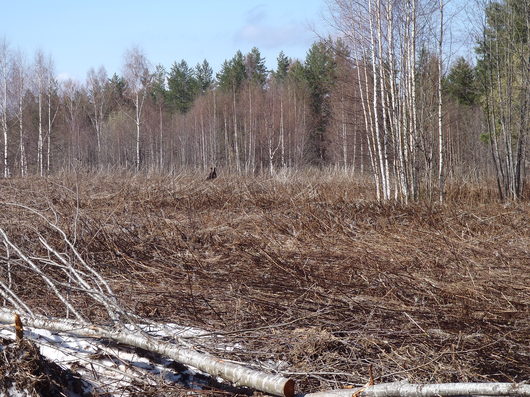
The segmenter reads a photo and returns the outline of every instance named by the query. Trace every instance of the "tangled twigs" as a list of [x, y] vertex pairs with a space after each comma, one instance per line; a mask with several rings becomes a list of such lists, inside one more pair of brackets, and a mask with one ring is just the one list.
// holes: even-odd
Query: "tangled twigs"
[[[64, 332], [83, 337], [104, 338], [127, 345], [136, 347], [160, 354], [164, 356], [206, 372], [214, 376], [219, 376], [238, 385], [247, 386], [277, 396], [293, 397], [295, 388], [293, 380], [277, 375], [268, 374], [225, 361], [209, 355], [205, 354], [142, 334], [125, 330], [116, 330], [106, 327], [96, 326], [80, 327], [77, 322], [64, 319], [55, 319], [38, 316], [34, 318], [28, 317], [25, 321], [28, 326], [47, 329], [53, 331]], [[5, 322], [12, 318], [13, 313], [0, 310], [0, 321]]]
[[[56, 279], [42, 270], [37, 261], [31, 259], [18, 248], [8, 237], [4, 230], [0, 227], [0, 236], [3, 240], [18, 256], [25, 264], [29, 265], [29, 268], [42, 279], [49, 288], [71, 313], [73, 313], [80, 323], [85, 324], [88, 322], [84, 318], [74, 307], [60, 291], [59, 285]], [[6, 292], [12, 295], [17, 295], [9, 288]]]
[[[81, 263], [62, 236], [42, 218], [20, 207], [2, 206], [0, 224], [12, 242], [40, 266], [85, 319], [100, 325], [112, 324], [112, 316], [98, 297], [113, 296], [126, 313], [162, 323], [176, 323], [203, 329], [210, 337], [186, 337], [187, 342], [226, 360], [251, 363], [257, 368], [266, 366], [273, 373], [292, 374], [303, 391], [334, 389], [350, 384], [361, 387], [366, 383], [366, 367], [373, 362], [377, 384], [407, 379], [412, 383], [488, 382], [525, 382], [530, 372], [530, 338], [528, 250], [530, 243], [529, 203], [502, 204], [469, 186], [448, 194], [445, 205], [420, 202], [406, 205], [373, 201], [366, 181], [335, 175], [296, 175], [285, 178], [218, 177], [215, 184], [205, 184], [192, 175], [164, 176], [86, 175], [75, 180], [67, 175], [33, 180], [14, 180], [0, 186], [0, 196], [7, 201], [38, 209], [65, 233], [85, 262], [103, 277], [113, 294]], [[0, 245], [0, 276], [2, 300], [16, 312], [65, 316], [66, 308], [36, 273], [11, 248]], [[75, 269], [76, 274], [42, 243], [39, 236]], [[90, 284], [92, 296], [79, 284], [73, 285], [78, 276]], [[115, 310], [109, 310], [122, 320], [126, 317]], [[208, 338], [223, 342], [208, 346]]]
[[[0, 236], [28, 269], [42, 279], [48, 287], [64, 305], [68, 313], [74, 313], [76, 321], [37, 316], [33, 314], [24, 320], [28, 325], [57, 331], [68, 332], [74, 335], [109, 339], [117, 342], [151, 351], [162, 355], [244, 386], [248, 386], [274, 395], [290, 397], [294, 395], [294, 382], [281, 376], [267, 374], [238, 365], [220, 360], [207, 354], [201, 354], [194, 350], [165, 341], [161, 341], [146, 334], [135, 320], [139, 320], [139, 317], [125, 312], [118, 303], [111, 288], [103, 277], [85, 261], [61, 229], [46, 219], [48, 225], [60, 234], [73, 255], [69, 258], [55, 248], [39, 233], [39, 241], [46, 250], [47, 256], [26, 254], [9, 238], [4, 230], [0, 227]], [[86, 319], [63, 291], [73, 289], [105, 307], [113, 326], [120, 320], [120, 328], [92, 324]], [[22, 340], [22, 323], [18, 314], [14, 314], [17, 340]], [[0, 311], [0, 321], [6, 321], [14, 313]], [[60, 269], [69, 282], [60, 279], [56, 269]], [[6, 293], [16, 296], [12, 290], [6, 287]], [[39, 212], [31, 211], [44, 218]], [[124, 323], [125, 318], [131, 322]], [[135, 332], [129, 331], [132, 327]]]

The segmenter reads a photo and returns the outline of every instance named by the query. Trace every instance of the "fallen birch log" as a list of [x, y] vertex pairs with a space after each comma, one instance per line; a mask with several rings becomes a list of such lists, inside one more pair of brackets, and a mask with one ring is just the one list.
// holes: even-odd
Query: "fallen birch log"
[[453, 396], [530, 396], [530, 385], [519, 383], [456, 383], [434, 384], [412, 384], [400, 382], [395, 382], [363, 387], [358, 389], [349, 389], [333, 390], [322, 392], [311, 393], [300, 395], [300, 397], [350, 397], [354, 396], [359, 397], [418, 397]]
[[[220, 377], [237, 385], [249, 387], [265, 393], [277, 396], [294, 397], [295, 381], [276, 375], [271, 375], [222, 360], [208, 354], [199, 353], [189, 348], [182, 347], [168, 342], [158, 340], [147, 335], [132, 332], [125, 329], [117, 330], [92, 325], [80, 324], [70, 320], [62, 319], [52, 319], [39, 316], [30, 317], [21, 316], [24, 325], [35, 328], [42, 328], [51, 331], [68, 333], [75, 336], [108, 339], [120, 343], [144, 349], [153, 352], [198, 369], [215, 377]], [[0, 322], [12, 324], [15, 315], [12, 311], [0, 310]]]

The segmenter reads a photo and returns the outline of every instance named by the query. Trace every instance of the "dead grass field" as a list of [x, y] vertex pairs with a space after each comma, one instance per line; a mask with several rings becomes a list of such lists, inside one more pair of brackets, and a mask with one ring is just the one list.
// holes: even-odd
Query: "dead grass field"
[[[464, 185], [450, 187], [447, 204], [382, 204], [375, 201], [369, 183], [334, 175], [296, 175], [291, 178], [220, 178], [207, 183], [201, 175], [159, 176], [103, 175], [95, 176], [70, 174], [44, 179], [35, 178], [0, 180], [0, 201], [27, 205], [46, 214], [74, 238], [80, 251], [109, 280], [125, 305], [140, 315], [160, 321], [191, 325], [227, 335], [239, 347], [223, 354], [227, 359], [264, 365], [296, 379], [302, 390], [309, 391], [366, 382], [370, 363], [378, 382], [407, 379], [411, 382], [484, 381], [530, 381], [530, 206], [527, 201], [515, 204], [497, 203], [494, 190]], [[39, 251], [36, 232], [53, 236], [44, 223], [25, 209], [1, 204], [0, 226], [29, 253]], [[17, 290], [39, 313], [61, 315], [54, 307], [54, 298], [40, 292], [36, 281], [19, 269], [13, 274]], [[97, 323], [100, 308], [88, 306], [81, 301], [75, 303]]]

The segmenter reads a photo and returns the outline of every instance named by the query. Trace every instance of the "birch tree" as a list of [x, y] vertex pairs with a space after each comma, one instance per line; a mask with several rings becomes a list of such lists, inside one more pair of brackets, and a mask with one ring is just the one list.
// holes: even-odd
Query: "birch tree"
[[20, 176], [27, 176], [27, 168], [26, 147], [24, 125], [24, 97], [27, 86], [27, 68], [24, 61], [24, 58], [21, 52], [16, 52], [12, 60], [11, 73], [11, 84], [13, 92], [13, 100], [16, 104], [16, 109], [15, 113], [18, 123], [19, 140], [18, 144], [19, 148], [19, 158]]
[[87, 75], [86, 86], [88, 96], [89, 106], [88, 113], [96, 135], [96, 162], [98, 166], [101, 165], [102, 155], [102, 132], [108, 104], [109, 98], [107, 87], [108, 76], [105, 69], [102, 65], [97, 71], [92, 68], [89, 71]]
[[159, 143], [158, 158], [157, 164], [160, 171], [163, 169], [164, 161], [163, 149], [164, 147], [164, 110], [166, 103], [167, 92], [166, 85], [166, 79], [167, 73], [162, 65], [157, 65], [153, 74], [153, 83], [151, 87], [151, 95], [153, 103], [157, 108], [158, 112], [158, 123], [159, 135], [158, 139]]
[[285, 93], [287, 89], [287, 77], [288, 71], [291, 61], [285, 54], [281, 51], [277, 59], [277, 69], [274, 75], [274, 79], [279, 89], [280, 107], [280, 150], [281, 160], [280, 162], [283, 169], [286, 165], [286, 130], [285, 126], [286, 124], [285, 120], [286, 118], [284, 108], [287, 106], [284, 106], [284, 101]]
[[485, 17], [478, 49], [479, 55], [478, 67], [482, 88], [487, 130], [484, 138], [490, 145], [497, 178], [497, 183], [500, 199], [521, 199], [524, 187], [527, 157], [527, 142], [530, 126], [529, 106], [530, 98], [530, 0], [503, 0], [498, 2], [486, 2], [485, 7]]
[[[392, 1], [382, 0], [370, 0], [366, 3], [358, 1], [352, 2], [337, 0], [335, 4], [334, 14], [336, 27], [344, 34], [344, 38], [351, 47], [352, 55], [355, 59], [357, 85], [360, 92], [364, 121], [377, 197], [384, 200], [390, 200], [392, 187], [390, 162], [392, 157], [396, 161], [400, 148], [396, 145], [404, 141], [398, 136], [391, 136], [392, 132], [397, 133], [396, 125], [400, 119], [399, 109], [396, 105], [396, 99], [400, 93], [404, 100], [404, 75], [396, 74], [405, 70], [399, 68], [406, 64], [399, 64], [394, 56], [396, 43], [392, 39], [396, 25], [395, 20], [399, 14], [394, 11]], [[408, 192], [401, 186], [406, 200]], [[404, 61], [408, 52], [401, 52]], [[390, 143], [394, 143], [394, 148], [390, 147]], [[399, 168], [395, 164], [393, 170]]]
[[[437, 172], [441, 199], [443, 194], [445, 180], [444, 165], [444, 141], [442, 119], [442, 82], [444, 35], [444, 0], [439, 0], [435, 3], [431, 0], [380, 0], [356, 1], [334, 0], [331, 10], [333, 23], [350, 46], [356, 67], [356, 82], [360, 93], [364, 122], [377, 196], [383, 200], [395, 199], [407, 202], [411, 199], [417, 200], [420, 196], [421, 168], [427, 166], [432, 170], [434, 155], [430, 142], [438, 141], [438, 165]], [[421, 121], [432, 111], [418, 97], [423, 86], [422, 78], [434, 79], [434, 74], [430, 76], [417, 73], [421, 52], [417, 50], [426, 46], [434, 40], [438, 43], [438, 70], [436, 80], [432, 80], [438, 100], [436, 113], [427, 116], [438, 119], [438, 123], [427, 128]], [[428, 28], [436, 19], [439, 23], [437, 36], [430, 38]], [[432, 184], [427, 184], [427, 191], [432, 191]], [[439, 9], [438, 15], [429, 11]], [[423, 150], [425, 165], [421, 162]]]
[[82, 147], [80, 137], [81, 133], [80, 128], [80, 122], [82, 107], [81, 96], [82, 98], [81, 87], [77, 81], [69, 79], [62, 83], [62, 94], [65, 111], [65, 119], [69, 132], [69, 164], [75, 168], [80, 166], [82, 158], [82, 150], [87, 148]]
[[138, 47], [134, 47], [127, 51], [124, 58], [123, 74], [127, 84], [126, 93], [132, 101], [134, 108], [134, 114], [133, 118], [136, 128], [136, 136], [135, 167], [136, 171], [140, 171], [141, 159], [141, 134], [142, 114], [144, 105], [148, 90], [152, 80], [152, 76], [149, 70], [149, 63], [143, 52]]
[[8, 117], [8, 67], [9, 63], [8, 54], [8, 46], [6, 41], [4, 38], [0, 43], [0, 112], [1, 126], [3, 137], [4, 148], [3, 153], [4, 178], [8, 178], [10, 175], [9, 160], [8, 156], [9, 152], [8, 141], [8, 125], [7, 121]]
[[53, 61], [50, 54], [47, 58], [46, 64], [45, 75], [46, 81], [45, 85], [47, 101], [47, 124], [46, 139], [47, 143], [46, 164], [46, 170], [49, 175], [51, 168], [51, 146], [52, 127], [58, 112], [58, 105], [52, 110], [53, 99], [56, 95], [57, 89], [57, 82], [54, 76], [54, 66]]
[[38, 109], [38, 130], [37, 153], [37, 171], [40, 176], [44, 176], [43, 150], [44, 144], [43, 119], [43, 98], [45, 90], [47, 73], [45, 57], [42, 51], [38, 50], [35, 55], [34, 66], [34, 75]]
[[439, 25], [438, 48], [438, 87], [437, 91], [438, 97], [438, 139], [439, 143], [438, 160], [439, 197], [439, 201], [443, 202], [445, 191], [444, 154], [445, 156], [443, 133], [443, 96], [442, 87], [443, 65], [443, 54], [444, 26], [444, 0], [439, 0]]
[[234, 157], [236, 171], [241, 172], [240, 139], [238, 109], [238, 98], [241, 87], [247, 77], [243, 54], [238, 50], [233, 58], [229, 61], [224, 62], [220, 71], [217, 76], [221, 90], [228, 94], [231, 94], [231, 98], [233, 131], [233, 149], [228, 147], [229, 143], [227, 132], [228, 120], [225, 118], [225, 144], [230, 165], [230, 158]]
[[203, 111], [201, 111], [201, 128], [204, 129], [204, 124], [208, 125], [207, 153], [208, 153], [206, 162], [216, 164], [217, 160], [216, 140], [217, 122], [217, 102], [215, 88], [215, 83], [213, 77], [213, 70], [205, 58], [202, 63], [198, 63], [195, 67], [195, 74], [200, 95], [200, 102], [202, 105]]

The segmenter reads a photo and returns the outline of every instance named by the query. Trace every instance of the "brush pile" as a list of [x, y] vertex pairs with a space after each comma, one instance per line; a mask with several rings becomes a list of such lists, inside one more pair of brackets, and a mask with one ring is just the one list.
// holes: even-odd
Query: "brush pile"
[[6, 396], [60, 396], [75, 395], [83, 397], [88, 397], [93, 394], [85, 392], [85, 386], [79, 375], [45, 359], [40, 353], [39, 348], [30, 340], [24, 339], [11, 344], [4, 340], [1, 347], [0, 362], [0, 394]]
[[[528, 382], [530, 371], [530, 207], [527, 202], [502, 204], [495, 201], [495, 191], [466, 185], [452, 186], [443, 205], [420, 203], [406, 205], [376, 202], [367, 183], [340, 176], [295, 176], [291, 178], [255, 179], [220, 177], [208, 184], [191, 174], [171, 177], [108, 175], [64, 175], [54, 178], [1, 181], [0, 194], [4, 203], [19, 203], [40, 211], [67, 233], [85, 259], [109, 282], [123, 306], [140, 316], [157, 321], [197, 327], [213, 332], [234, 348], [212, 352], [223, 358], [252, 364], [296, 379], [301, 391], [314, 391], [366, 383], [370, 363], [377, 383], [406, 379], [411, 382]], [[0, 226], [29, 255], [43, 255], [37, 235], [44, 235], [60, 252], [69, 252], [61, 239], [37, 216], [20, 207], [1, 204]], [[0, 252], [0, 279], [8, 279], [5, 263], [9, 262], [13, 289], [39, 314], [66, 317], [54, 304], [54, 297], [39, 293], [38, 282], [7, 252]], [[97, 324], [103, 317], [103, 307], [85, 304], [72, 289], [68, 298], [82, 314]], [[210, 352], [213, 345], [202, 344], [201, 337], [190, 337], [189, 342]]]

